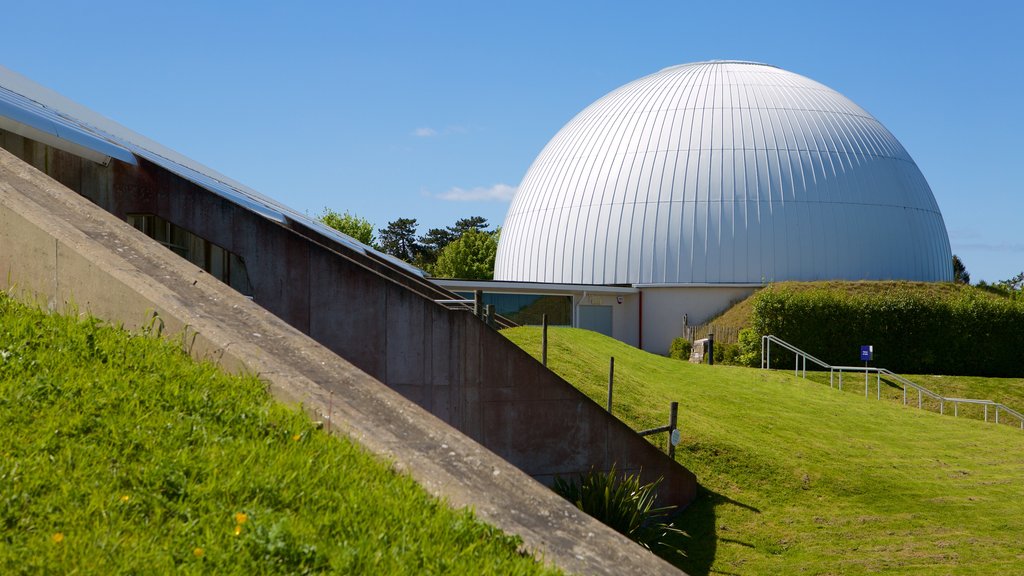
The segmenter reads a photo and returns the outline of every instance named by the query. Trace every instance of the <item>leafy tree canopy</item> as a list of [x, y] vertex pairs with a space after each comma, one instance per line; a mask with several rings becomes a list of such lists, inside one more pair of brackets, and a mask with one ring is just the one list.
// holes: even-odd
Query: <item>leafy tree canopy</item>
[[318, 220], [326, 225], [347, 235], [364, 244], [375, 247], [374, 225], [366, 219], [350, 213], [346, 210], [343, 215], [326, 207], [323, 212], [317, 216]]
[[1024, 272], [1022, 272], [1006, 280], [999, 281], [998, 284], [1010, 290], [1017, 291], [1024, 289]]
[[456, 240], [447, 245], [438, 256], [433, 272], [436, 277], [468, 279], [493, 279], [494, 264], [497, 248], [497, 240], [494, 234], [471, 228], [466, 231]]
[[486, 218], [479, 216], [458, 219], [454, 225], [443, 228], [433, 228], [418, 239], [423, 249], [415, 263], [429, 272], [433, 272], [433, 268], [439, 256], [447, 246], [458, 239], [466, 232], [472, 230], [484, 233], [489, 226]]

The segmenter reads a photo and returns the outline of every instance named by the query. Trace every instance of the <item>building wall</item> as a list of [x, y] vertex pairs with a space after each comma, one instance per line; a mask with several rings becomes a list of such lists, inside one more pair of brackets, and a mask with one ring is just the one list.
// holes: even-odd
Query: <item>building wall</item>
[[315, 418], [327, 423], [326, 432], [346, 435], [418, 481], [423, 488], [457, 508], [470, 507], [481, 520], [523, 539], [523, 549], [571, 574], [620, 575], [624, 565], [641, 574], [679, 574], [674, 567], [589, 516], [490, 451], [315, 342], [221, 282], [73, 192], [0, 149], [0, 280], [11, 283], [0, 287], [11, 296], [62, 311], [90, 313], [133, 329], [158, 324], [197, 357], [217, 361], [228, 370], [259, 374], [271, 392], [282, 401], [302, 407]]
[[747, 297], [756, 290], [757, 286], [707, 286], [685, 287], [642, 287], [643, 301], [643, 349], [658, 354], [667, 354], [673, 339], [682, 335], [685, 314], [686, 321], [691, 325], [704, 323], [725, 310], [734, 303]]
[[70, 188], [81, 192], [123, 221], [127, 213], [153, 213], [244, 258], [256, 303], [541, 481], [616, 465], [622, 471], [641, 471], [648, 481], [664, 475], [663, 496], [667, 503], [688, 504], [695, 496], [696, 484], [694, 476], [555, 374], [467, 312], [450, 310], [433, 303], [429, 285], [395, 272], [341, 246], [330, 247], [229, 202], [151, 164], [142, 161], [136, 168], [113, 160], [106, 168], [4, 133], [1, 143], [15, 154]]

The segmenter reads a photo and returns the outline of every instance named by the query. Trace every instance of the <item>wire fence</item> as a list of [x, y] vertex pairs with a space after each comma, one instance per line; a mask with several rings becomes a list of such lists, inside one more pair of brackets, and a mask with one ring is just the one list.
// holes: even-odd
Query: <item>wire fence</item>
[[717, 344], [736, 344], [738, 341], [739, 332], [741, 328], [733, 326], [724, 326], [711, 323], [699, 325], [684, 326], [682, 336], [692, 343], [698, 340], [707, 338], [709, 334], [714, 334], [714, 339]]

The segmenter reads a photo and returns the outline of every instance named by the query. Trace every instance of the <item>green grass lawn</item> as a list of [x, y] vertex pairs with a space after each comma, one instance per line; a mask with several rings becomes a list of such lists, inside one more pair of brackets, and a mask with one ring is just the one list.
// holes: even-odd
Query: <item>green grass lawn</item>
[[[962, 398], [994, 401], [1001, 403], [1016, 411], [1024, 413], [1024, 379], [962, 376], [924, 375], [904, 375], [903, 377], [936, 393], [947, 398]], [[938, 412], [943, 409], [946, 415], [981, 420], [995, 423], [995, 409], [988, 406], [987, 413], [984, 406], [960, 402], [958, 408], [948, 401], [943, 408], [938, 400], [934, 400], [923, 394], [919, 396], [917, 390], [907, 386], [906, 404], [917, 408], [919, 401], [923, 409]], [[903, 386], [896, 380], [869, 374], [867, 381], [867, 397], [903, 404], [904, 400]], [[865, 380], [863, 371], [859, 373], [843, 372], [843, 391], [865, 397]], [[808, 371], [806, 375], [809, 380], [838, 389], [839, 381], [837, 373], [831, 375], [827, 372]], [[1021, 428], [1021, 420], [1004, 412], [1000, 417], [1000, 424]]]
[[[686, 554], [675, 561], [690, 574], [1011, 574], [1024, 572], [1024, 432], [1012, 426], [997, 426], [969, 418], [956, 418], [876, 399], [863, 397], [863, 381], [841, 393], [814, 379], [795, 378], [792, 373], [725, 366], [696, 365], [652, 355], [592, 332], [566, 328], [550, 329], [549, 366], [603, 406], [606, 396], [608, 357], [615, 356], [614, 414], [637, 430], [667, 424], [669, 401], [679, 401], [682, 438], [676, 459], [696, 474], [701, 485], [697, 501], [679, 517], [687, 536], [679, 544]], [[503, 333], [534, 356], [540, 357], [540, 329], [516, 328]], [[1004, 383], [996, 380], [960, 379], [965, 395], [995, 396]], [[992, 397], [1021, 408], [1021, 382], [1016, 380], [1005, 398]], [[651, 441], [664, 446], [665, 434]]]
[[518, 551], [518, 541], [474, 519], [470, 512], [453, 510], [351, 442], [319, 431], [304, 414], [274, 403], [258, 379], [223, 376], [213, 365], [194, 363], [175, 346], [153, 338], [24, 308], [0, 294], [0, 574], [149, 574], [182, 573], [229, 574], [301, 573], [380, 574], [535, 574], [548, 570]]

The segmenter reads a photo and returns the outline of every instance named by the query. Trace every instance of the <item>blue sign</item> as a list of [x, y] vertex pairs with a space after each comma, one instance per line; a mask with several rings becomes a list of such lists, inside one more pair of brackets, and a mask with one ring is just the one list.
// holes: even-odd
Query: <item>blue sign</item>
[[862, 345], [860, 348], [860, 360], [866, 362], [873, 361], [873, 345]]

